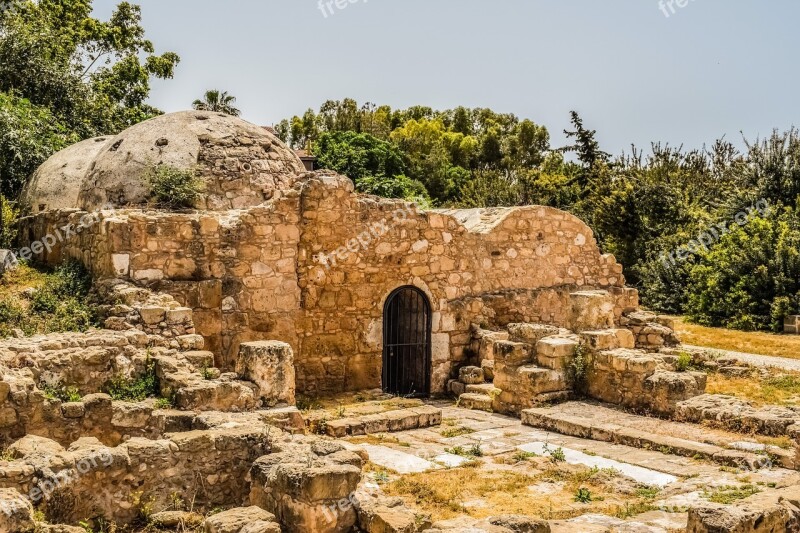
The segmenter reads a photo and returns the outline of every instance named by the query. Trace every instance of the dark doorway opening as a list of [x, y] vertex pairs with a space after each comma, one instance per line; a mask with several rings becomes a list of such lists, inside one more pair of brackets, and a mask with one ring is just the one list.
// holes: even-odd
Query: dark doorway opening
[[382, 385], [385, 392], [396, 395], [426, 397], [430, 392], [431, 356], [431, 311], [428, 299], [421, 290], [411, 286], [399, 288], [391, 293], [384, 307], [383, 332], [383, 352]]

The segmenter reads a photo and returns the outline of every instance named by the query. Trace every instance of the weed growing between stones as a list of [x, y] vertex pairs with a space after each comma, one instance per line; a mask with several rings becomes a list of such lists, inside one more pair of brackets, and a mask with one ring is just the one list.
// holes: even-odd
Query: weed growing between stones
[[78, 402], [82, 399], [78, 388], [73, 386], [65, 386], [61, 384], [54, 385], [56, 386], [42, 385], [41, 387], [46, 398], [50, 400], [59, 400], [63, 402]]
[[113, 377], [106, 388], [106, 392], [115, 400], [119, 401], [138, 402], [150, 397], [157, 397], [160, 393], [159, 381], [156, 372], [155, 362], [150, 358], [149, 353], [145, 363], [145, 371], [141, 376], [134, 378], [130, 378], [121, 375]]

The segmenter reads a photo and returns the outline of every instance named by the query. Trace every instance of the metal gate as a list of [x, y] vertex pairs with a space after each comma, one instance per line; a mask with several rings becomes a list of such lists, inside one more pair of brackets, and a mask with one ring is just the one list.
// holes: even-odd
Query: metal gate
[[426, 296], [421, 290], [410, 286], [397, 289], [389, 296], [384, 307], [383, 336], [383, 363], [382, 378], [383, 390], [388, 393], [404, 396], [428, 396], [430, 392], [431, 342], [431, 316], [430, 305]]

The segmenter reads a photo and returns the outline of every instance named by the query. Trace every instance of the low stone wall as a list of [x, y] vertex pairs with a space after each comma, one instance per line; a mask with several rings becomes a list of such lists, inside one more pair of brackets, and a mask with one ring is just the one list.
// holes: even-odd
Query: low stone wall
[[288, 443], [282, 447], [282, 452], [263, 457], [256, 461], [250, 472], [251, 480], [250, 502], [274, 514], [282, 524], [286, 533], [337, 533], [350, 531], [356, 523], [357, 518], [352, 499], [361, 479], [361, 470], [364, 459], [355, 453], [347, 450], [340, 444], [332, 441], [318, 440]]
[[621, 348], [596, 352], [590, 355], [587, 373], [584, 381], [587, 394], [591, 397], [605, 402], [664, 415], [670, 415], [674, 413], [679, 402], [703, 394], [707, 380], [705, 374], [696, 372], [675, 372], [656, 354], [649, 354], [643, 351]]
[[20, 460], [0, 463], [0, 487], [18, 489], [41, 508], [49, 522], [74, 524], [81, 520], [102, 517], [122, 525], [131, 523], [149, 511], [169, 508], [176, 495], [185, 501], [208, 508], [240, 504], [246, 500], [249, 488], [244, 480], [252, 463], [259, 457], [271, 452], [277, 439], [282, 438], [279, 430], [268, 431], [263, 427], [194, 431], [176, 434], [164, 440], [133, 438], [114, 448], [103, 446], [95, 439], [84, 439], [73, 444], [68, 451], [45, 456], [34, 453]]

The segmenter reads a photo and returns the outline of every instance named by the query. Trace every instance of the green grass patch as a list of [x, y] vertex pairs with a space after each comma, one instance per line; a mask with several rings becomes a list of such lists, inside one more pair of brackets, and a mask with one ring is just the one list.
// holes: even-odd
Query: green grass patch
[[76, 331], [82, 332], [99, 325], [96, 309], [89, 297], [91, 286], [91, 277], [82, 264], [76, 261], [69, 261], [54, 269], [20, 264], [17, 269], [7, 272], [0, 281], [0, 337], [8, 337], [13, 335], [15, 330], [20, 330], [26, 335], [45, 334], [57, 332]]

